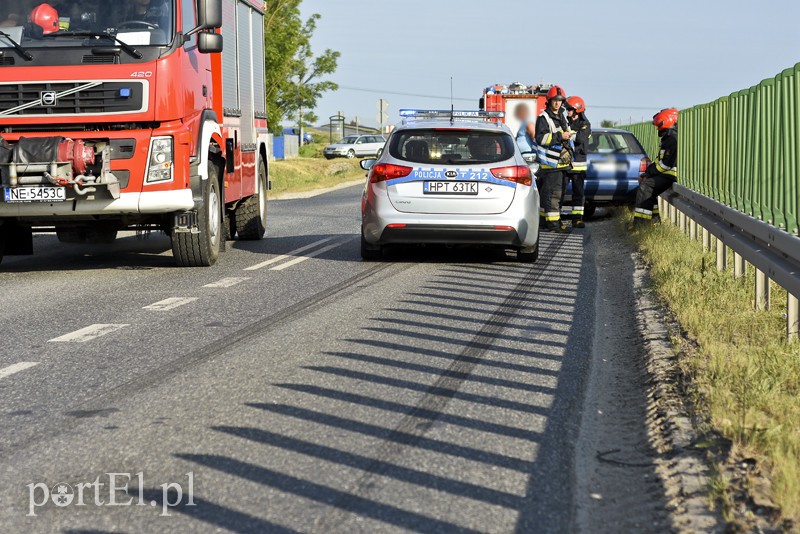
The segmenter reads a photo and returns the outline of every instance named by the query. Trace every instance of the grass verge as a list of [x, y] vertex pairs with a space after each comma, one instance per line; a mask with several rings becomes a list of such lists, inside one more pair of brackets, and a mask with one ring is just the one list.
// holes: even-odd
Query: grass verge
[[366, 173], [360, 168], [358, 159], [340, 159], [328, 160], [316, 158], [300, 158], [269, 162], [269, 168], [270, 179], [273, 183], [272, 194], [303, 192], [337, 185], [341, 183], [364, 178]]
[[[745, 278], [734, 281], [731, 270], [717, 272], [715, 255], [703, 252], [701, 242], [691, 241], [674, 226], [662, 224], [639, 230], [631, 234], [651, 268], [651, 277], [658, 295], [674, 314], [689, 338], [696, 342], [698, 349], [680, 354], [680, 366], [694, 388], [695, 406], [714, 430], [733, 442], [732, 457], [755, 459], [771, 483], [771, 497], [781, 510], [782, 519], [797, 523], [800, 519], [800, 345], [785, 342], [786, 292], [772, 283], [772, 310], [755, 312], [753, 305], [754, 270], [750, 265]], [[723, 479], [717, 479], [713, 491], [723, 504], [729, 501]]]

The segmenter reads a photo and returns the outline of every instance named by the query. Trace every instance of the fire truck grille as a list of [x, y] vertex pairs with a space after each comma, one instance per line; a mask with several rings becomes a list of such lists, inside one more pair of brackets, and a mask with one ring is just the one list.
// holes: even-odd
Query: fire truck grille
[[13, 83], [0, 85], [0, 116], [36, 116], [133, 113], [145, 111], [147, 99], [144, 83], [138, 82], [101, 82], [94, 86], [89, 82]]

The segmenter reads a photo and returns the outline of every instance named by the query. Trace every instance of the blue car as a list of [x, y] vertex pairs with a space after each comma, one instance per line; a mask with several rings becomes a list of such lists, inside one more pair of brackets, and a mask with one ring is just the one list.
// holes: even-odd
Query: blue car
[[[633, 134], [624, 130], [605, 128], [593, 129], [589, 143], [588, 156], [589, 164], [585, 184], [585, 217], [591, 217], [597, 206], [623, 205], [633, 203], [638, 185], [638, 176], [651, 163], [641, 144]], [[572, 192], [570, 183], [564, 203], [569, 206]]]

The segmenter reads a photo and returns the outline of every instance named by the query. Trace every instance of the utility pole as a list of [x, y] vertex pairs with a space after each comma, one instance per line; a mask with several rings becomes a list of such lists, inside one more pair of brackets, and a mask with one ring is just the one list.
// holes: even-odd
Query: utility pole
[[303, 114], [303, 110], [300, 97], [301, 78], [298, 74], [297, 94], [298, 114], [298, 147], [303, 147], [303, 119], [302, 121]]
[[377, 118], [378, 125], [379, 129], [383, 134], [383, 126], [386, 122], [388, 120], [388, 116], [387, 112], [388, 108], [388, 102], [383, 99], [379, 99], [377, 103], [377, 108], [379, 112]]

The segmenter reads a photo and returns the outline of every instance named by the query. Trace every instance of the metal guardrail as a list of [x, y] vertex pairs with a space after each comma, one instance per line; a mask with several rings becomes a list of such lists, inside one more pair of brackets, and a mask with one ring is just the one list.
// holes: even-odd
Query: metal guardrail
[[718, 271], [727, 269], [729, 248], [734, 256], [733, 264], [735, 277], [745, 276], [748, 263], [756, 269], [756, 276], [754, 305], [758, 309], [770, 309], [770, 279], [787, 290], [787, 338], [792, 341], [797, 341], [800, 335], [800, 238], [679, 184], [675, 184], [672, 189], [663, 194], [659, 200], [663, 221], [676, 225], [692, 239], [702, 239], [704, 250], [716, 252]]

